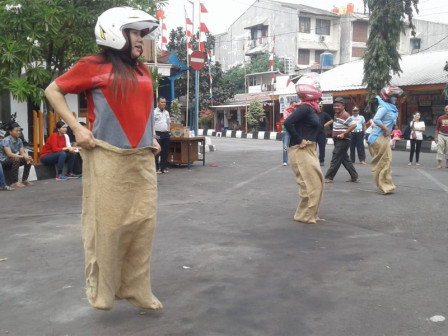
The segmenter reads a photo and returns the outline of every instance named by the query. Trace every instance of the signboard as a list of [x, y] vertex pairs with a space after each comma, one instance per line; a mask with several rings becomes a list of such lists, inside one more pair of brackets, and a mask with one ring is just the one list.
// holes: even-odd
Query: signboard
[[191, 67], [195, 70], [201, 70], [204, 66], [205, 62], [205, 58], [204, 53], [203, 53], [200, 51], [194, 51], [190, 56], [190, 63]]
[[327, 94], [322, 94], [322, 103], [325, 105], [332, 105], [333, 103], [333, 94], [331, 93], [325, 93]]

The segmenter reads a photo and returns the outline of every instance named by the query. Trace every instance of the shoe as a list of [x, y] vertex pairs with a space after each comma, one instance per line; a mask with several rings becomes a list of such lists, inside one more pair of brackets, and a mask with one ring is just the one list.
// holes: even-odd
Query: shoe
[[364, 161], [361, 161], [360, 164], [362, 165], [366, 165], [368, 164]]
[[289, 165], [285, 162], [283, 162], [283, 165], [285, 166]]
[[409, 161], [408, 166], [412, 166], [412, 163], [410, 162]]
[[56, 176], [56, 180], [60, 181], [64, 181], [69, 179], [65, 176], [66, 175], [61, 174], [59, 174]]
[[81, 175], [71, 173], [67, 173], [69, 174], [66, 174], [66, 177], [69, 179], [76, 179], [81, 177]]
[[11, 191], [15, 190], [16, 189], [9, 186], [5, 185], [7, 186], [1, 187], [0, 186], [0, 190]]
[[164, 170], [163, 169], [162, 174], [168, 174], [169, 173], [168, 170]]
[[29, 181], [25, 181], [21, 183], [26, 186], [32, 186], [35, 184]]

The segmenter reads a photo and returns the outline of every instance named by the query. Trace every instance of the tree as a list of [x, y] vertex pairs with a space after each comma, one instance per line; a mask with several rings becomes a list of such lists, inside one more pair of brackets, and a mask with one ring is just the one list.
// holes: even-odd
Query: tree
[[[220, 62], [214, 64], [210, 64], [213, 81], [212, 90], [213, 88], [213, 101], [210, 100], [210, 85], [209, 66], [207, 63], [199, 73], [199, 96], [198, 98], [200, 110], [205, 110], [212, 104], [223, 103], [232, 97], [231, 83], [223, 77], [223, 73]], [[179, 60], [187, 65], [187, 59], [186, 34], [181, 26], [176, 29], [171, 30], [169, 40], [167, 47], [168, 52], [175, 52]], [[176, 80], [175, 89], [175, 95], [179, 97], [187, 94], [187, 76], [185, 72]], [[194, 100], [194, 81], [195, 71], [190, 68], [190, 81], [189, 86], [190, 96], [190, 100]], [[204, 43], [204, 47], [209, 50], [214, 49], [215, 39], [211, 34], [206, 34], [208, 40]], [[190, 42], [192, 46], [193, 50], [198, 50], [198, 37], [196, 33]], [[190, 101], [190, 106], [193, 106], [193, 101]]]
[[369, 26], [370, 24], [370, 33], [367, 43], [367, 47], [364, 58], [364, 73], [363, 84], [367, 85], [368, 96], [367, 97], [368, 109], [371, 109], [376, 93], [383, 87], [389, 84], [393, 74], [399, 74], [401, 70], [399, 63], [401, 58], [397, 49], [401, 32], [404, 31], [405, 24], [404, 19], [408, 18], [408, 27], [411, 28], [412, 34], [415, 35], [414, 26], [412, 22], [413, 12], [412, 14], [413, 6], [418, 11], [417, 5], [419, 0], [364, 0], [365, 9], [368, 9], [370, 13]]
[[155, 14], [158, 7], [166, 4], [168, 0], [157, 0], [148, 2], [147, 0], [3, 0], [0, 9], [0, 30], [2, 34], [0, 41], [0, 92], [10, 91], [15, 99], [22, 101], [31, 101], [37, 106], [44, 100], [44, 88], [56, 77], [63, 73], [81, 57], [98, 52], [93, 33], [97, 18], [106, 9], [117, 6], [132, 6]]
[[264, 121], [266, 116], [263, 108], [260, 102], [256, 100], [253, 100], [250, 104], [249, 108], [248, 109], [246, 117], [247, 119], [247, 123], [252, 132], [257, 130], [260, 123], [260, 122]]
[[[233, 89], [233, 95], [239, 93], [245, 93], [244, 76], [244, 65], [237, 65], [228, 70], [224, 75], [224, 78], [229, 81], [232, 85]], [[265, 53], [254, 56], [251, 60], [251, 62], [246, 65], [246, 74], [250, 74], [269, 71], [270, 67], [269, 66], [270, 62], [269, 58], [269, 54]], [[278, 57], [274, 55], [274, 69], [278, 70], [284, 68], [284, 61], [279, 59]]]

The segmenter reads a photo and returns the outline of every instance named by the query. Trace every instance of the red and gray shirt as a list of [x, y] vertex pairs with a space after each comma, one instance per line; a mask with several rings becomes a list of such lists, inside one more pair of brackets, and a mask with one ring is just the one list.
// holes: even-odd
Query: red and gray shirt
[[143, 75], [135, 74], [138, 82], [135, 88], [130, 86], [126, 98], [121, 100], [121, 89], [117, 97], [113, 94], [112, 87], [113, 76], [111, 76], [112, 67], [111, 63], [99, 64], [103, 60], [103, 56], [89, 56], [82, 59], [67, 72], [54, 81], [64, 92], [76, 94], [85, 91], [88, 105], [88, 115], [94, 137], [117, 147], [126, 149], [153, 146], [153, 127], [154, 123], [153, 108], [153, 93], [152, 78], [140, 69]]
[[437, 119], [436, 128], [436, 129], [439, 133], [440, 134], [444, 135], [448, 135], [448, 116], [444, 115], [442, 115]]

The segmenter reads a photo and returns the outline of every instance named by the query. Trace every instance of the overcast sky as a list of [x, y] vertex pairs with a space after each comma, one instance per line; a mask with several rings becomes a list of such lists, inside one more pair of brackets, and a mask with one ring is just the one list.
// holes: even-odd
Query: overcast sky
[[[204, 0], [203, 2], [209, 13], [203, 15], [203, 20], [212, 34], [225, 32], [230, 25], [240, 16], [244, 13], [247, 8], [254, 4], [255, 0]], [[448, 0], [420, 0], [418, 19], [448, 23]], [[192, 20], [192, 5], [186, 0], [169, 0], [169, 5], [164, 8], [166, 18], [165, 22], [168, 30], [174, 29], [179, 26], [184, 27], [185, 20], [184, 17], [184, 5], [187, 9], [188, 14]], [[364, 12], [363, 0], [344, 1], [342, 0], [282, 0], [285, 2], [293, 2], [327, 10], [331, 10], [334, 6], [339, 7], [346, 7], [348, 3], [353, 3], [357, 12]], [[197, 5], [200, 0], [193, 0]], [[195, 19], [197, 21], [197, 13]]]

